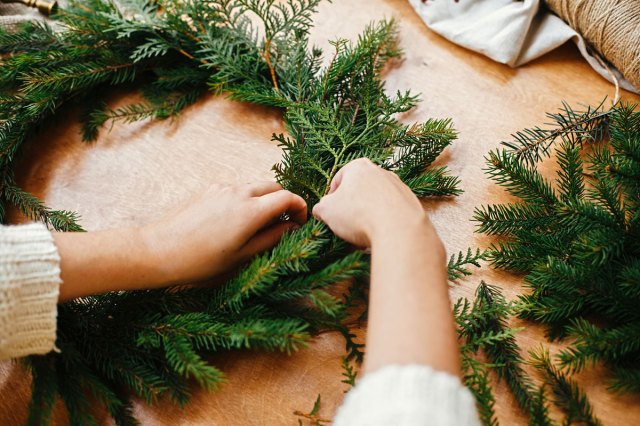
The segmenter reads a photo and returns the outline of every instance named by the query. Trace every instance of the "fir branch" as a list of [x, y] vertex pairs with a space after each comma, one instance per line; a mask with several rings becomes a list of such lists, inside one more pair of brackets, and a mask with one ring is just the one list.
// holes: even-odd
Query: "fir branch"
[[513, 153], [515, 157], [530, 165], [534, 164], [543, 158], [549, 156], [551, 146], [558, 138], [569, 138], [575, 143], [596, 142], [605, 136], [608, 117], [612, 110], [603, 110], [604, 99], [601, 104], [594, 108], [589, 106], [585, 111], [576, 111], [564, 101], [559, 113], [546, 114], [556, 128], [546, 129], [536, 127], [519, 131], [512, 135], [513, 141], [501, 143]]
[[31, 372], [32, 378], [32, 397], [29, 406], [29, 416], [27, 420], [27, 425], [32, 426], [43, 424], [48, 424], [52, 421], [53, 410], [58, 394], [57, 378], [51, 358], [43, 356], [33, 356], [26, 359], [26, 365]]
[[489, 235], [517, 235], [519, 231], [524, 229], [528, 231], [537, 231], [545, 228], [554, 215], [546, 205], [522, 203], [513, 203], [511, 204], [502, 204], [483, 206], [475, 209], [473, 219], [474, 221], [478, 222], [477, 232], [485, 233]]
[[600, 426], [603, 424], [594, 415], [590, 404], [587, 398], [575, 383], [558, 370], [552, 363], [547, 350], [542, 348], [530, 352], [531, 359], [530, 362], [539, 372], [545, 382], [552, 391], [553, 397], [552, 402], [563, 411], [567, 416], [566, 421], [568, 425], [574, 422], [591, 426]]
[[481, 327], [487, 330], [504, 334], [504, 338], [491, 341], [483, 346], [488, 357], [496, 366], [496, 370], [499, 377], [504, 378], [510, 387], [517, 402], [525, 412], [531, 410], [533, 404], [531, 380], [527, 377], [522, 368], [523, 359], [519, 353], [517, 344], [512, 333], [505, 333], [508, 329], [506, 321], [509, 310], [509, 306], [497, 288], [482, 283], [477, 290], [477, 303], [481, 309], [488, 309], [495, 312], [492, 316], [486, 317]]
[[81, 231], [83, 230], [77, 222], [80, 218], [76, 213], [63, 210], [53, 210], [45, 206], [41, 200], [15, 186], [11, 177], [9, 183], [4, 187], [3, 196], [6, 200], [17, 207], [26, 218], [36, 221], [41, 221], [58, 231]]
[[490, 383], [489, 373], [488, 369], [484, 367], [482, 363], [476, 360], [467, 354], [463, 354], [462, 361], [462, 368], [465, 373], [463, 378], [465, 386], [471, 391], [475, 398], [480, 420], [484, 426], [496, 426], [499, 424], [495, 412], [495, 398], [492, 391]]
[[[640, 114], [635, 110], [636, 106], [619, 104], [606, 111], [599, 107], [578, 113], [565, 105], [563, 114], [553, 116], [557, 129], [524, 131], [510, 146], [511, 150], [490, 153], [489, 174], [520, 200], [509, 204], [477, 208], [475, 214], [479, 231], [504, 237], [491, 245], [489, 259], [495, 267], [524, 273], [523, 285], [529, 291], [520, 297], [513, 310], [518, 316], [548, 325], [549, 338], [570, 338], [569, 342], [559, 355], [560, 366], [570, 373], [581, 371], [599, 363], [614, 373], [609, 388], [618, 391], [634, 392], [640, 389], [640, 375], [635, 365], [640, 353], [640, 342], [637, 331], [640, 318], [637, 308], [640, 299], [637, 284], [640, 279], [640, 209], [640, 162]], [[568, 420], [597, 425], [586, 398], [566, 375], [551, 364], [545, 352], [534, 354], [534, 363], [543, 373], [554, 402], [567, 412]], [[551, 155], [554, 139], [560, 140], [556, 147], [557, 169], [555, 181], [544, 178], [531, 166], [543, 156]], [[531, 409], [532, 418], [543, 411]]]
[[537, 203], [544, 205], [554, 205], [557, 201], [557, 197], [555, 192], [551, 185], [545, 180], [535, 168], [527, 166], [518, 161], [517, 157], [510, 154], [505, 150], [491, 151], [486, 159], [488, 166], [486, 170], [487, 175], [498, 184], [504, 187], [511, 194], [528, 202]]
[[[465, 383], [475, 395], [479, 413], [483, 422], [490, 425], [497, 424], [494, 409], [495, 400], [491, 391], [488, 376], [488, 369], [495, 370], [499, 378], [504, 379], [509, 386], [518, 404], [525, 413], [530, 414], [532, 424], [551, 424], [544, 400], [534, 389], [531, 380], [522, 369], [523, 361], [514, 337], [519, 330], [508, 327], [506, 321], [513, 312], [513, 305], [503, 297], [498, 288], [482, 282], [476, 290], [476, 297], [472, 304], [468, 299], [459, 299], [454, 305], [453, 313], [457, 323], [459, 336], [464, 342], [461, 348]], [[482, 349], [487, 356], [489, 363], [479, 361], [472, 356]]]

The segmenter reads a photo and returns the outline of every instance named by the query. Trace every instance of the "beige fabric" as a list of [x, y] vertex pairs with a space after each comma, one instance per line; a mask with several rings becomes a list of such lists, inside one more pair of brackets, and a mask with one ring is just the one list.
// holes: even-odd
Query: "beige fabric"
[[[614, 75], [621, 88], [640, 94], [640, 88], [625, 79], [619, 71], [612, 67], [606, 67], [592, 54], [583, 37], [561, 19], [545, 9], [543, 0], [525, 0], [518, 2], [511, 0], [461, 0], [457, 1], [447, 0], [408, 0], [430, 29], [451, 41], [466, 48], [482, 54], [497, 62], [506, 64], [512, 67], [521, 66], [555, 49], [570, 40], [575, 43], [583, 57], [595, 71], [610, 82], [614, 82]], [[640, 17], [634, 17], [637, 22]]]
[[476, 412], [474, 399], [469, 390], [463, 387], [459, 379], [447, 373], [434, 370], [428, 366], [418, 365], [392, 365], [368, 374], [348, 393], [334, 420], [334, 426], [471, 426], [480, 425]]
[[31, 354], [44, 354], [54, 349], [56, 333], [57, 302], [61, 283], [59, 266], [60, 260], [50, 232], [42, 223], [16, 226], [0, 226], [0, 359], [14, 358]]
[[13, 29], [22, 22], [32, 20], [41, 20], [45, 19], [42, 14], [39, 13], [37, 9], [28, 7], [22, 4], [10, 3], [6, 4], [4, 3], [0, 3], [0, 26], [10, 30]]

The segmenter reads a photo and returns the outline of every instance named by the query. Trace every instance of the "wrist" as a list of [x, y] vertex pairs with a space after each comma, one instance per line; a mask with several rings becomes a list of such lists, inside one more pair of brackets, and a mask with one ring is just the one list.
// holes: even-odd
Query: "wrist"
[[426, 214], [422, 214], [400, 220], [389, 220], [379, 226], [374, 226], [369, 234], [371, 247], [392, 244], [403, 244], [424, 243], [435, 246], [445, 258], [444, 248], [440, 239], [435, 229]]
[[418, 262], [427, 262], [435, 267], [446, 264], [446, 251], [442, 242], [435, 229], [426, 216], [421, 223], [411, 224], [401, 223], [388, 227], [374, 235], [371, 241], [371, 247], [372, 253], [376, 252], [389, 259], [395, 259], [399, 262], [404, 262], [405, 258], [418, 259], [422, 259]]
[[151, 224], [134, 230], [136, 240], [139, 241], [139, 251], [141, 260], [145, 265], [144, 269], [148, 271], [148, 287], [153, 288], [165, 286], [172, 283], [174, 274], [172, 269], [175, 264], [175, 258], [173, 262], [166, 248], [167, 236], [162, 236], [157, 226]]

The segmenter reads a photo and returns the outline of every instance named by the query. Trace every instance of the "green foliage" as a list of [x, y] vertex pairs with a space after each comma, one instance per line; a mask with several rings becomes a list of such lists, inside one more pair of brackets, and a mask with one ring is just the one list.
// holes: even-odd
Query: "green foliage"
[[518, 159], [521, 164], [534, 165], [544, 158], [550, 156], [553, 144], [559, 139], [571, 144], [580, 146], [600, 141], [606, 135], [609, 111], [603, 109], [604, 101], [595, 108], [589, 107], [584, 111], [576, 110], [564, 102], [559, 112], [546, 114], [553, 126], [552, 128], [533, 127], [519, 131], [512, 135], [513, 141], [503, 143], [511, 154]]
[[342, 376], [345, 378], [341, 381], [351, 387], [355, 386], [355, 382], [358, 374], [358, 372], [345, 356], [344, 358], [343, 356], [341, 364], [343, 371]]
[[[535, 389], [531, 381], [522, 368], [523, 362], [514, 336], [520, 329], [509, 328], [507, 321], [513, 314], [514, 305], [503, 297], [498, 287], [488, 285], [482, 281], [476, 291], [476, 296], [473, 302], [462, 298], [455, 303], [453, 312], [458, 326], [458, 334], [463, 343], [461, 347], [464, 382], [476, 398], [479, 416], [484, 425], [498, 425], [494, 409], [495, 399], [492, 393], [488, 370], [494, 370], [499, 379], [505, 380], [512, 392], [519, 406], [528, 416], [532, 425], [552, 425], [545, 403], [544, 393]], [[483, 352], [487, 362], [478, 357], [479, 351]]]
[[323, 418], [319, 416], [319, 411], [321, 403], [321, 396], [322, 395], [318, 394], [315, 401], [311, 411], [308, 414], [298, 410], [294, 411], [294, 415], [298, 417], [298, 425], [302, 426], [304, 424], [302, 418], [305, 418], [307, 422], [306, 424], [314, 426], [322, 426], [331, 423], [331, 420]]
[[[335, 173], [350, 160], [364, 156], [399, 175], [419, 196], [459, 194], [458, 181], [443, 168], [430, 166], [456, 135], [449, 120], [433, 120], [409, 125], [398, 122], [397, 115], [416, 106], [417, 98], [409, 93], [387, 94], [381, 75], [386, 63], [400, 55], [395, 23], [389, 20], [368, 26], [356, 41], [335, 40], [330, 63], [323, 68], [323, 51], [310, 47], [307, 34], [319, 0], [228, 0], [206, 1], [86, 0], [59, 11], [57, 18], [62, 31], [56, 32], [44, 24], [27, 24], [14, 33], [0, 31], [0, 51], [5, 54], [0, 70], [0, 203], [18, 206], [30, 219], [41, 220], [60, 230], [80, 230], [75, 214], [52, 210], [14, 184], [11, 169], [24, 141], [46, 125], [63, 106], [74, 103], [82, 105], [83, 139], [95, 140], [104, 124], [171, 117], [198, 99], [207, 89], [238, 100], [280, 108], [287, 134], [273, 135], [285, 151], [282, 162], [274, 167], [278, 181], [313, 205], [325, 194]], [[256, 258], [224, 285], [212, 288], [185, 287], [154, 291], [116, 292], [69, 302], [59, 305], [57, 345], [62, 352], [27, 359], [34, 375], [30, 423], [47, 424], [54, 401], [62, 397], [73, 424], [95, 424], [85, 395], [88, 390], [119, 424], [135, 424], [127, 395], [134, 394], [152, 404], [165, 395], [180, 406], [188, 402], [191, 393], [190, 382], [213, 390], [226, 380], [224, 374], [208, 362], [208, 355], [236, 349], [278, 350], [288, 353], [305, 346], [312, 334], [321, 330], [337, 330], [345, 334], [349, 359], [362, 360], [362, 350], [347, 326], [348, 310], [362, 292], [356, 291], [369, 272], [368, 255], [347, 246], [315, 219], [288, 235], [271, 251]], [[103, 97], [115, 87], [140, 90], [141, 102], [115, 109]], [[457, 274], [476, 258], [472, 256], [457, 263]]]
[[56, 230], [63, 231], [82, 231], [82, 228], [77, 224], [78, 216], [76, 213], [63, 210], [54, 210], [44, 205], [41, 200], [17, 187], [13, 181], [13, 176], [9, 174], [1, 195], [10, 203], [11, 203], [27, 218], [31, 220], [40, 220]]
[[553, 396], [551, 401], [566, 414], [565, 424], [578, 424], [592, 426], [601, 426], [602, 424], [593, 414], [591, 406], [587, 398], [574, 382], [556, 368], [551, 361], [548, 351], [541, 348], [540, 350], [530, 352], [531, 357], [530, 364], [534, 366], [539, 372], [543, 379], [544, 383], [550, 387]]
[[[537, 128], [516, 133], [514, 143], [506, 143], [507, 149], [491, 152], [487, 158], [489, 176], [521, 200], [509, 204], [484, 206], [476, 209], [475, 216], [479, 231], [501, 238], [490, 247], [489, 258], [497, 268], [524, 273], [524, 285], [529, 291], [520, 297], [516, 309], [519, 316], [548, 325], [551, 338], [571, 337], [568, 347], [559, 354], [560, 366], [575, 372], [600, 361], [610, 367], [614, 377], [610, 385], [615, 390], [640, 391], [637, 361], [640, 356], [640, 313], [637, 308], [640, 301], [640, 168], [640, 114], [633, 105], [616, 105], [607, 111], [600, 107], [579, 112], [565, 105], [562, 112], [551, 116], [557, 127], [547, 130]], [[555, 180], [544, 178], [536, 169], [536, 163], [553, 152], [558, 165]], [[555, 149], [551, 146], [558, 139]]]
[[473, 274], [468, 270], [467, 265], [472, 265], [478, 268], [480, 267], [479, 261], [487, 259], [487, 252], [477, 249], [474, 253], [471, 248], [468, 248], [466, 253], [460, 251], [457, 255], [453, 254], [451, 256], [448, 263], [448, 278], [450, 281], [454, 281], [466, 276]]

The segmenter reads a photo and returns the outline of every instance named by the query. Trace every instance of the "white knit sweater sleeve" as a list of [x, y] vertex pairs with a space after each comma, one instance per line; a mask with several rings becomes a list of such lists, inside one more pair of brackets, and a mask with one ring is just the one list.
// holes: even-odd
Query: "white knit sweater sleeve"
[[29, 224], [14, 226], [0, 226], [0, 359], [19, 357], [32, 354], [44, 354], [54, 349], [56, 334], [57, 303], [61, 281], [60, 276], [60, 259], [51, 234], [43, 224]]
[[474, 399], [469, 390], [463, 386], [458, 378], [450, 374], [436, 370], [424, 365], [390, 365], [364, 376], [348, 393], [334, 420], [334, 426], [428, 426], [479, 426]]

